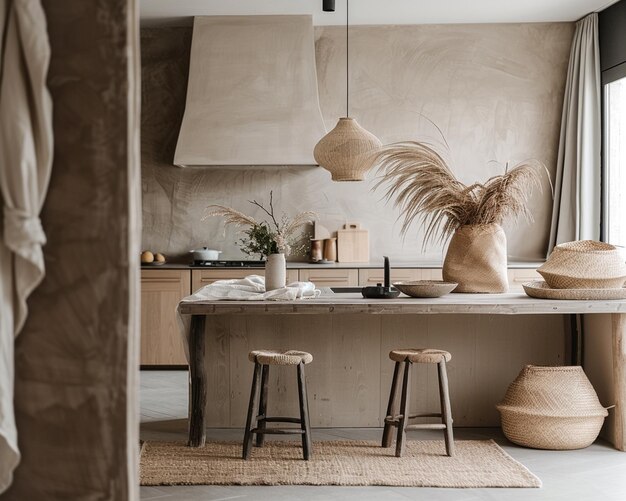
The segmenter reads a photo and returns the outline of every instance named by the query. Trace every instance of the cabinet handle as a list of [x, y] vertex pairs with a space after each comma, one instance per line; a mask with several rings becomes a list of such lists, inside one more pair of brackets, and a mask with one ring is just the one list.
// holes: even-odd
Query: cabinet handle
[[180, 277], [145, 277], [141, 279], [142, 284], [143, 283], [149, 283], [153, 282], [162, 283], [176, 283], [181, 282], [181, 281]]
[[325, 276], [327, 277], [318, 277], [311, 275], [310, 277], [309, 275], [309, 280], [315, 281], [316, 280], [323, 280], [327, 282], [330, 281], [344, 280], [348, 280], [348, 276], [331, 277]]
[[345, 282], [348, 280], [344, 278], [327, 278], [323, 277], [321, 278], [314, 278], [310, 279], [310, 281], [315, 282]]
[[[395, 275], [390, 277], [391, 280], [396, 281], [408, 281], [412, 280], [413, 277], [409, 276], [399, 276]], [[375, 282], [379, 282], [384, 280], [384, 276], [369, 276], [367, 281]]]

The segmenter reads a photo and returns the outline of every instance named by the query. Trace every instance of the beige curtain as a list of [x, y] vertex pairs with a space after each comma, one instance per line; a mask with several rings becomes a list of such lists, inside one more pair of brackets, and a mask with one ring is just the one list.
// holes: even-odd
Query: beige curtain
[[0, 18], [2, 29], [2, 41], [0, 65], [0, 185], [2, 221], [0, 225], [0, 458], [0, 493], [10, 485], [13, 472], [19, 461], [13, 403], [14, 361], [14, 341], [23, 326], [27, 316], [27, 298], [44, 277], [44, 263], [42, 247], [46, 240], [39, 217], [49, 182], [52, 159], [52, 103], [46, 87], [46, 77], [50, 56], [45, 16], [39, 0], [0, 0]]
[[560, 140], [555, 181], [555, 193], [548, 255], [556, 244], [568, 241], [583, 239], [599, 240], [600, 235], [601, 197], [601, 90], [598, 31], [598, 15], [594, 12], [577, 22], [571, 49], [563, 107]]

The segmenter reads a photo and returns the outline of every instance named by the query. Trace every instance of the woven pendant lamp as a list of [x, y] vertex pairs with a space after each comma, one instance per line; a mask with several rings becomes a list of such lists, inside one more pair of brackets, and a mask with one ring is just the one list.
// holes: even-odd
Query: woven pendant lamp
[[346, 0], [346, 117], [340, 118], [336, 126], [318, 142], [314, 149], [314, 157], [317, 163], [330, 172], [333, 181], [363, 181], [366, 172], [372, 167], [373, 157], [372, 153], [382, 146], [381, 141], [374, 135], [359, 125], [354, 118], [349, 117], [349, 36], [349, 0]]
[[317, 143], [314, 149], [314, 158], [321, 166], [330, 172], [333, 181], [362, 181], [366, 172], [372, 167], [371, 153], [382, 146], [381, 141], [374, 135], [359, 125], [354, 118], [344, 117], [339, 119], [337, 125]]

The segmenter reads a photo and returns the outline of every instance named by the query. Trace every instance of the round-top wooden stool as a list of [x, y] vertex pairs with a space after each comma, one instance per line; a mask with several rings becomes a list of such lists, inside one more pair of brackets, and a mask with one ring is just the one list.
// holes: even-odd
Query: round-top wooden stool
[[[304, 365], [312, 362], [313, 358], [310, 353], [299, 351], [292, 351], [256, 350], [249, 353], [248, 357], [255, 365], [243, 444], [243, 459], [249, 459], [253, 435], [256, 434], [256, 446], [261, 447], [264, 442], [264, 434], [302, 434], [303, 459], [308, 460], [312, 452], [307, 394]], [[286, 417], [266, 417], [267, 410], [269, 365], [288, 366], [296, 366], [299, 398], [300, 418]], [[275, 422], [300, 424], [301, 428], [267, 428], [266, 424]]]
[[[389, 356], [391, 360], [395, 361], [395, 365], [386, 415], [384, 422], [384, 428], [382, 440], [382, 447], [390, 447], [392, 442], [392, 428], [397, 426], [396, 457], [401, 457], [404, 451], [407, 430], [418, 429], [443, 429], [444, 433], [446, 452], [448, 456], [453, 456], [454, 448], [451, 410], [446, 367], [446, 362], [451, 361], [451, 354], [447, 351], [432, 349], [398, 349], [390, 352]], [[437, 364], [438, 368], [441, 413], [433, 413], [409, 415], [410, 402], [410, 370], [413, 363], [420, 363]], [[439, 417], [443, 420], [441, 424], [408, 424], [411, 418]], [[396, 394], [400, 376], [400, 366], [404, 362], [404, 371], [399, 414], [397, 413]]]

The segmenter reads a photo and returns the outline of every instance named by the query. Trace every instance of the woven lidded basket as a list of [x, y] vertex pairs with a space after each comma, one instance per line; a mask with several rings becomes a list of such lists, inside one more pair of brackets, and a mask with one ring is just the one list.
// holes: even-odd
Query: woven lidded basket
[[618, 288], [623, 286], [626, 279], [626, 264], [619, 250], [610, 244], [589, 240], [581, 240], [557, 245], [544, 264], [537, 269], [551, 288], [560, 289], [589, 289]]
[[593, 387], [580, 366], [552, 367], [544, 367], [527, 365], [509, 387], [503, 400], [496, 408], [500, 411], [503, 432], [510, 441], [519, 445], [533, 448], [558, 450], [579, 449], [589, 446], [597, 438], [604, 420], [609, 413], [600, 403]]

